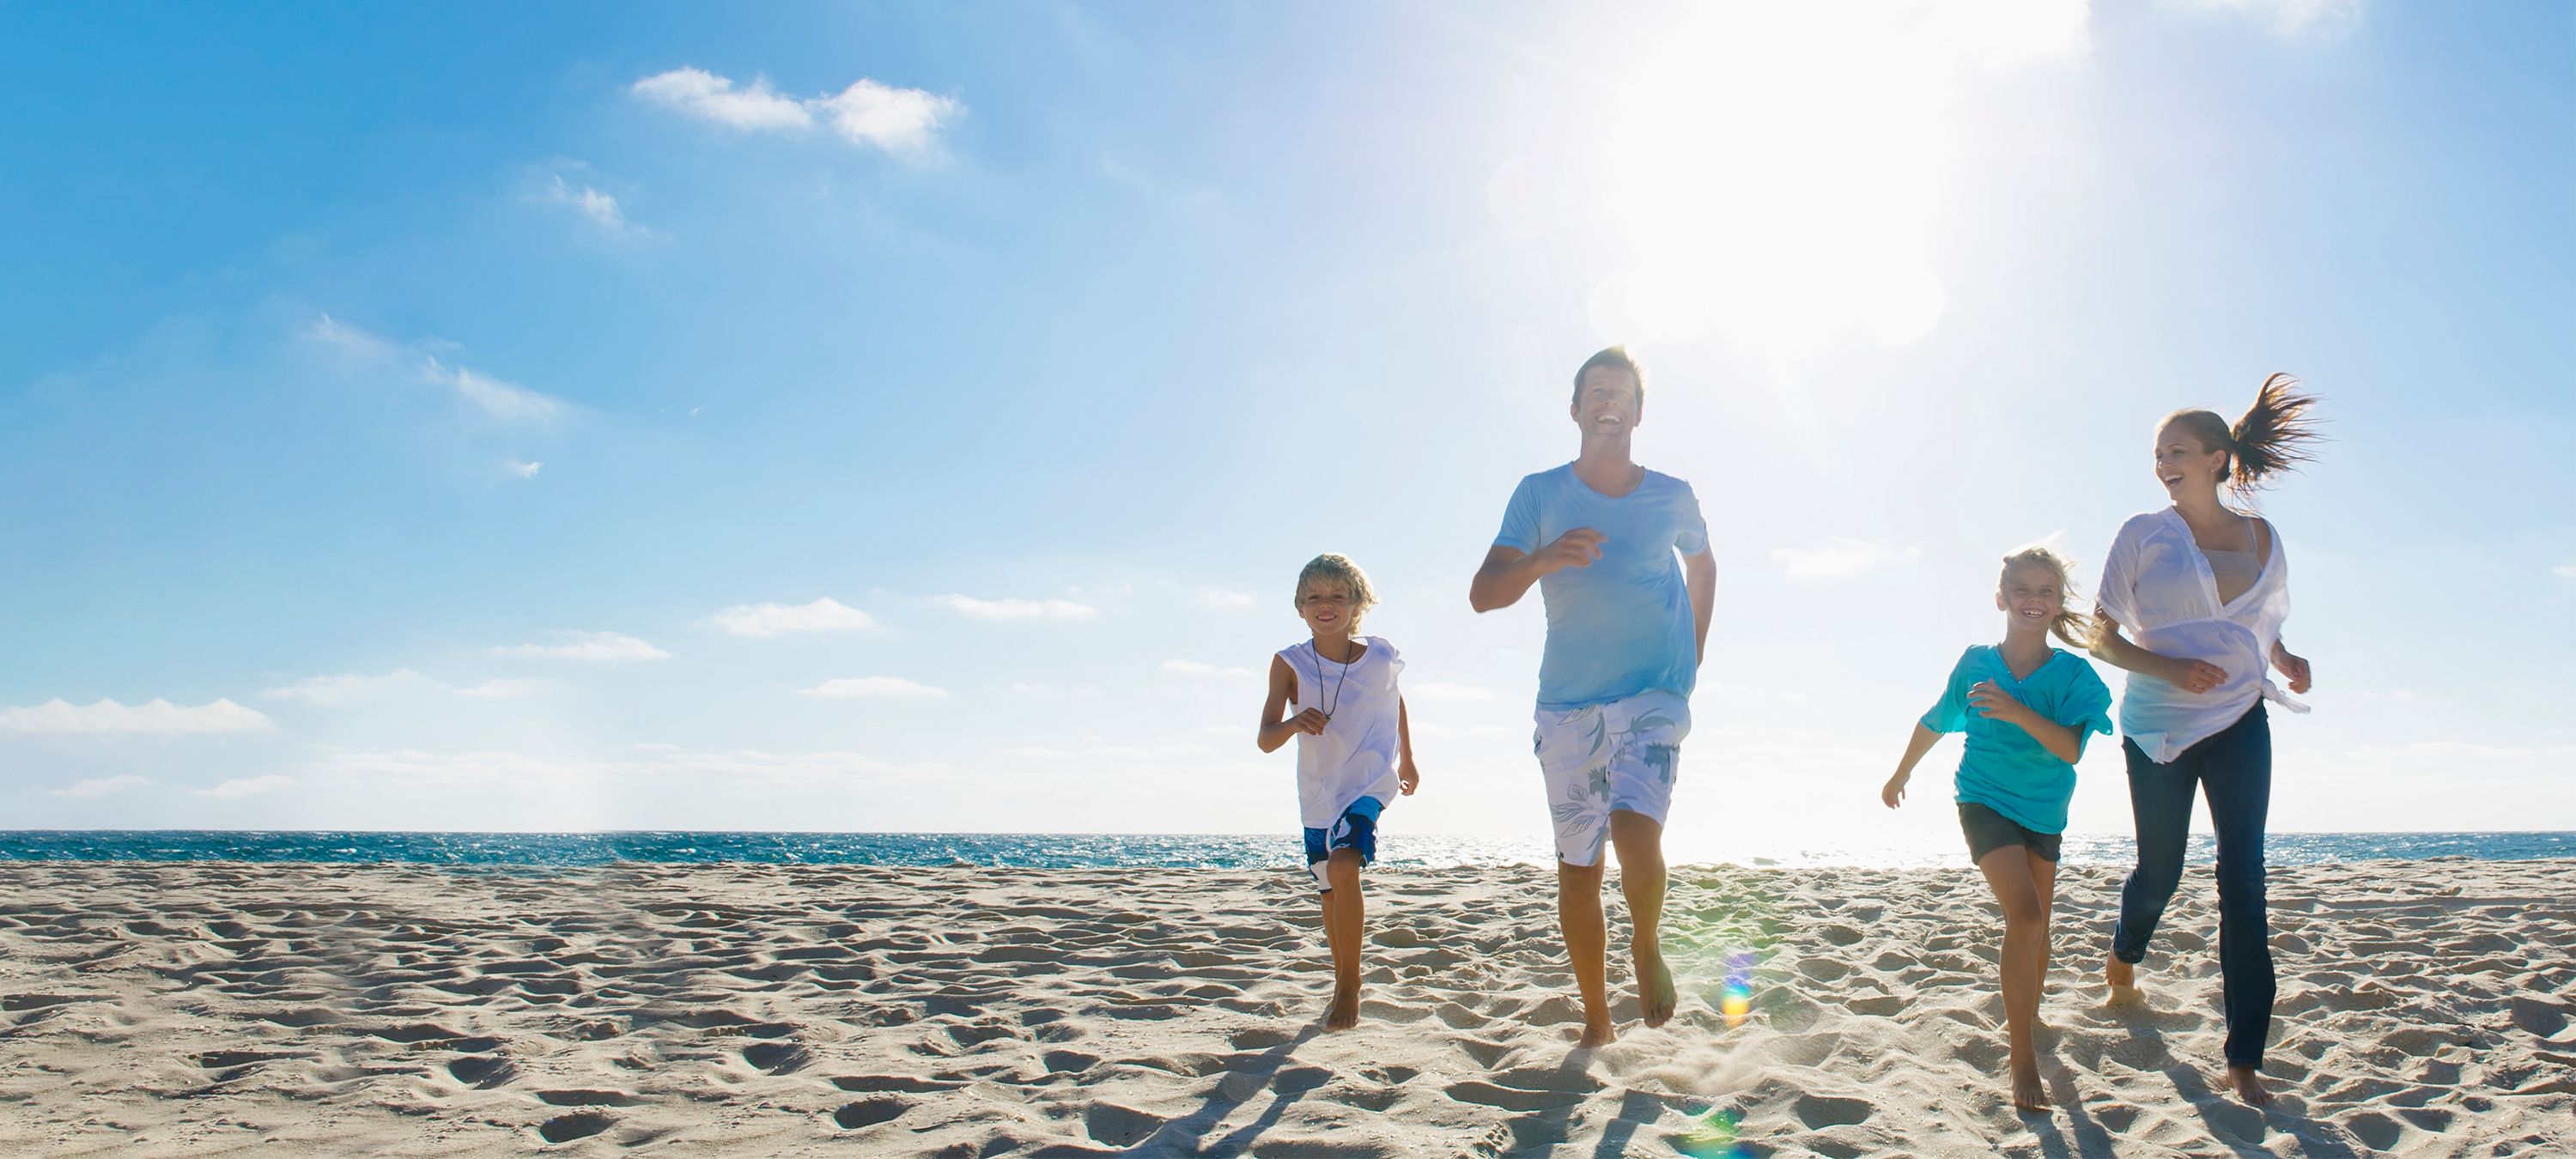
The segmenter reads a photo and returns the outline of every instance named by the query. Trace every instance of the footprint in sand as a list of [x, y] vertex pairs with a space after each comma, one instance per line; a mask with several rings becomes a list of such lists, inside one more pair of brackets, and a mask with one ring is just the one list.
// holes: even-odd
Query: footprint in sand
[[622, 1091], [589, 1089], [536, 1091], [537, 1098], [548, 1105], [562, 1107], [586, 1107], [599, 1106], [622, 1107], [636, 1105], [641, 1099]]
[[795, 1043], [763, 1042], [743, 1048], [742, 1057], [746, 1063], [768, 1074], [786, 1074], [801, 1069], [812, 1061], [812, 1054], [804, 1047]]
[[614, 1124], [615, 1120], [606, 1115], [594, 1112], [583, 1112], [548, 1119], [538, 1127], [538, 1133], [548, 1144], [564, 1143], [596, 1135]]
[[1793, 1112], [1811, 1131], [1865, 1122], [1878, 1109], [1865, 1099], [1825, 1096], [1809, 1094], [1800, 1096], [1793, 1104]]
[[469, 1056], [455, 1059], [447, 1067], [449, 1074], [459, 1082], [480, 1089], [489, 1089], [507, 1084], [517, 1076], [513, 1062], [501, 1057]]
[[1090, 1105], [1085, 1112], [1085, 1131], [1094, 1142], [1113, 1147], [1124, 1148], [1135, 1146], [1153, 1134], [1166, 1121], [1161, 1117], [1144, 1111], [1105, 1102], [1097, 1102]]
[[844, 1105], [833, 1112], [832, 1117], [842, 1130], [854, 1130], [890, 1121], [909, 1111], [915, 1104], [908, 1100], [888, 1096], [861, 1100]]

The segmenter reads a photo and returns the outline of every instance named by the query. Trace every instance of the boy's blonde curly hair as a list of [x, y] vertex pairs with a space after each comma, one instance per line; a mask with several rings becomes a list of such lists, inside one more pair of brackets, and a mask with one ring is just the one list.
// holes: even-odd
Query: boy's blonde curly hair
[[1365, 572], [1349, 557], [1336, 553], [1324, 553], [1307, 562], [1299, 573], [1293, 597], [1294, 606], [1300, 607], [1309, 581], [1326, 580], [1343, 584], [1352, 597], [1352, 618], [1354, 625], [1377, 602], [1373, 588]]

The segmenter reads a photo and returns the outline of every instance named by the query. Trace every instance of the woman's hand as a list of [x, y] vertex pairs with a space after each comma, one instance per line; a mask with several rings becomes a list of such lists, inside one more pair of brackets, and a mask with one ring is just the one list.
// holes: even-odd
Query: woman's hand
[[2168, 682], [2188, 692], [2197, 694], [2205, 693], [2226, 682], [2228, 674], [2225, 670], [2203, 661], [2168, 657], [2159, 675]]
[[2273, 647], [2271, 657], [2274, 667], [2288, 682], [2288, 690], [2294, 694], [2305, 694], [2311, 686], [2311, 670], [2309, 661], [2289, 652], [2277, 642]]
[[1886, 807], [1894, 809], [1899, 807], [1903, 799], [1906, 787], [1910, 779], [1910, 772], [1899, 771], [1890, 778], [1883, 787], [1881, 798]]
[[2037, 719], [2036, 715], [2024, 704], [1990, 680], [1980, 682], [1972, 687], [1969, 694], [1970, 703], [1980, 716], [2018, 725]]

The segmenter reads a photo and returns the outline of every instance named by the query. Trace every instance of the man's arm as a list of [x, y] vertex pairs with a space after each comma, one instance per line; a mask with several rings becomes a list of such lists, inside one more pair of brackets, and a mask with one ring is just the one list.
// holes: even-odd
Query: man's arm
[[1696, 644], [1695, 663], [1704, 663], [1705, 644], [1713, 613], [1714, 588], [1716, 573], [1713, 551], [1704, 550], [1698, 554], [1684, 556], [1686, 586], [1692, 606]]
[[1512, 606], [1541, 578], [1567, 567], [1584, 567], [1600, 557], [1600, 546], [1607, 537], [1597, 530], [1588, 527], [1572, 529], [1531, 554], [1501, 544], [1493, 547], [1471, 583], [1470, 604], [1479, 613]]

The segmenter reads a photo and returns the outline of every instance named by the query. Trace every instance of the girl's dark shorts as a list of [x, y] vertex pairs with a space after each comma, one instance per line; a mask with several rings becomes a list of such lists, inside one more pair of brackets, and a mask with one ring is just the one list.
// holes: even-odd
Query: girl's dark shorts
[[1993, 850], [2011, 845], [2021, 845], [2045, 860], [2056, 862], [2060, 859], [2061, 834], [2042, 833], [2026, 827], [1985, 805], [1960, 802], [1957, 806], [1962, 830], [1967, 840], [1973, 861], [1980, 861]]

